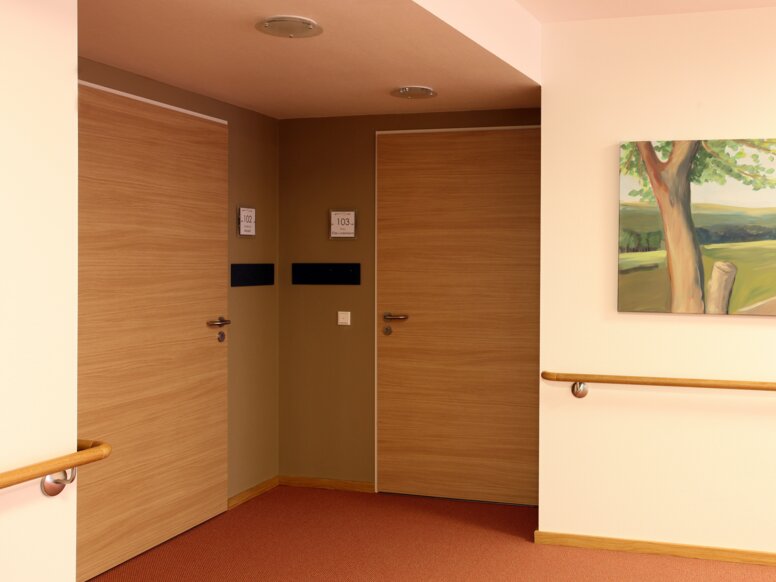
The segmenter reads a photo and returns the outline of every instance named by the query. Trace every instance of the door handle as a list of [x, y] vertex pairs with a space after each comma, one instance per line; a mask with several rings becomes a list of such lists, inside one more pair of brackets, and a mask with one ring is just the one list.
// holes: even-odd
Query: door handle
[[393, 314], [389, 312], [383, 313], [383, 321], [403, 321], [409, 319], [409, 315], [405, 314]]
[[221, 316], [216, 320], [211, 320], [206, 322], [208, 327], [213, 327], [220, 328], [231, 324], [231, 320], [227, 319]]

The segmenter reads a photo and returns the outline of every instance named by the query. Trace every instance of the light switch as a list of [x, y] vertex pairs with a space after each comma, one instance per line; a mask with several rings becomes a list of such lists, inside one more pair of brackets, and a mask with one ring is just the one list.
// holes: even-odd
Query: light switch
[[337, 316], [337, 321], [338, 325], [343, 326], [351, 326], [351, 312], [347, 311], [338, 311]]

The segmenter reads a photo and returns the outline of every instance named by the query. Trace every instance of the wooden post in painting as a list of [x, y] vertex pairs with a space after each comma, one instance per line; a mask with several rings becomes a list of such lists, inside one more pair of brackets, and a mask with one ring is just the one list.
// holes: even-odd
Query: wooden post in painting
[[728, 314], [729, 303], [733, 285], [737, 274], [737, 269], [734, 263], [719, 261], [714, 263], [708, 285], [706, 304], [706, 314]]

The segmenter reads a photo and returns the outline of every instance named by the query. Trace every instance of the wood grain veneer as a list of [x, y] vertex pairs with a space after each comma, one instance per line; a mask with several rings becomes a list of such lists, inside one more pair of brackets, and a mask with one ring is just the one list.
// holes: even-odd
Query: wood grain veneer
[[[539, 337], [539, 128], [382, 134], [377, 138], [377, 344], [378, 490], [383, 491], [536, 505], [538, 492], [538, 389], [537, 385]], [[383, 312], [408, 313], [410, 320], [392, 323], [393, 335], [383, 335]]]
[[81, 86], [79, 114], [79, 362], [79, 431], [112, 443], [114, 451], [110, 459], [79, 471], [77, 578], [84, 581], [227, 509], [226, 343], [216, 341], [217, 331], [207, 327], [205, 321], [227, 314], [227, 130], [224, 125], [96, 89]]
[[598, 549], [663, 555], [732, 562], [776, 566], [776, 554], [744, 550], [644, 541], [548, 532], [536, 531], [534, 537], [535, 543], [540, 544], [565, 546], [590, 549]]
[[541, 378], [551, 381], [601, 383], [611, 384], [663, 386], [698, 388], [709, 388], [743, 390], [776, 391], [776, 382], [761, 382], [725, 380], [680, 378], [636, 376], [602, 375], [578, 373], [561, 373], [542, 371]]

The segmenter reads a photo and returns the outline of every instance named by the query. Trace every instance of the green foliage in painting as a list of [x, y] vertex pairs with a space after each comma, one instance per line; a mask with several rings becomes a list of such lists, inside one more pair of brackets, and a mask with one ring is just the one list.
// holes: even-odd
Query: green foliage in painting
[[[740, 208], [701, 203], [692, 205], [693, 220], [696, 236], [701, 245], [764, 240], [776, 240], [776, 213], [773, 208]], [[620, 252], [641, 252], [655, 250], [662, 248], [663, 237], [661, 219], [659, 209], [654, 205], [638, 203], [622, 203], [620, 209], [620, 233], [619, 248]], [[655, 239], [642, 242], [648, 234]]]
[[[746, 140], [703, 140], [693, 161], [689, 179], [694, 184], [711, 183], [725, 184], [730, 178], [756, 190], [767, 188], [776, 188], [776, 171], [773, 164], [776, 160], [776, 139], [750, 139]], [[636, 177], [640, 187], [630, 191], [628, 195], [645, 202], [654, 201], [654, 195], [651, 188], [644, 163], [635, 142], [623, 143], [620, 150], [620, 174]], [[673, 141], [653, 142], [654, 150], [662, 161], [666, 161], [670, 156], [673, 146]]]
[[663, 235], [662, 231], [640, 232], [630, 229], [621, 229], [619, 241], [619, 253], [632, 252], [647, 252], [661, 249], [663, 241]]

